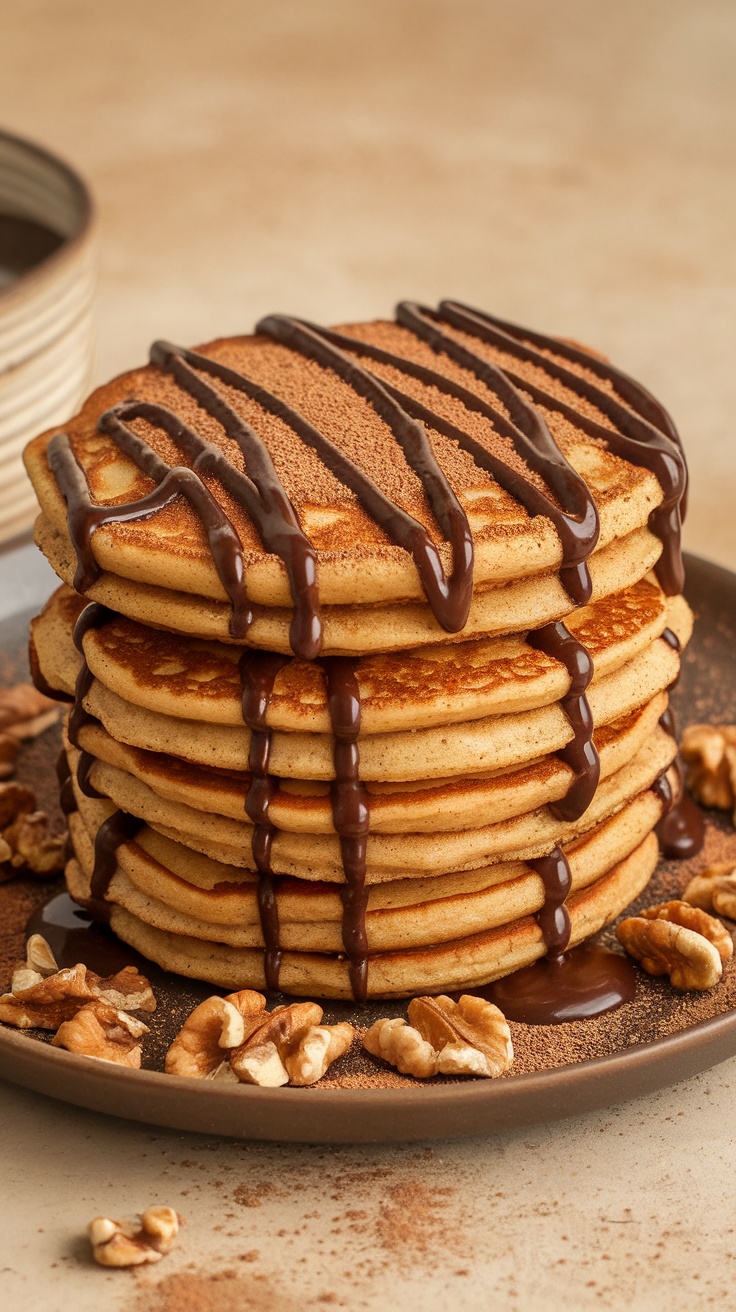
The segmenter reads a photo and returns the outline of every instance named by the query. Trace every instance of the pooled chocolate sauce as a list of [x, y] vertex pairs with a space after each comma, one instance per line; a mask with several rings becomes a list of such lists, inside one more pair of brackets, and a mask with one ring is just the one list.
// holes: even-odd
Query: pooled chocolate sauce
[[366, 886], [367, 843], [370, 819], [368, 790], [360, 780], [358, 739], [361, 725], [361, 704], [359, 687], [355, 671], [357, 662], [354, 658], [332, 657], [324, 660], [329, 711], [334, 737], [335, 778], [330, 788], [334, 828], [339, 836], [345, 882], [341, 889], [343, 908], [343, 944], [348, 958], [351, 987], [356, 1001], [364, 1001], [367, 995], [368, 951], [366, 928], [366, 912], [368, 893]]
[[107, 976], [129, 965], [135, 965], [149, 977], [155, 967], [122, 942], [89, 911], [81, 907], [66, 893], [61, 893], [33, 913], [26, 927], [27, 936], [38, 932], [47, 940], [60, 968], [72, 967], [81, 962], [102, 976]]
[[550, 805], [549, 809], [558, 818], [569, 822], [578, 818], [589, 808], [600, 778], [600, 759], [593, 741], [594, 723], [586, 695], [586, 690], [593, 676], [593, 662], [585, 647], [573, 636], [562, 622], [554, 622], [527, 634], [527, 644], [564, 664], [570, 676], [570, 686], [560, 703], [573, 731], [573, 740], [555, 754], [573, 770], [573, 779], [564, 798]]
[[582, 945], [561, 956], [546, 957], [484, 988], [472, 991], [496, 1004], [510, 1020], [532, 1025], [551, 1025], [592, 1018], [632, 1000], [636, 990], [636, 972], [631, 962], [622, 955], [596, 945]]
[[244, 721], [251, 731], [249, 758], [250, 783], [245, 803], [245, 811], [253, 823], [252, 856], [259, 877], [257, 894], [259, 914], [264, 943], [264, 970], [267, 990], [278, 991], [282, 953], [279, 935], [279, 917], [274, 874], [271, 863], [271, 850], [276, 830], [270, 819], [269, 806], [277, 788], [276, 782], [269, 772], [272, 732], [266, 722], [269, 704], [277, 674], [289, 662], [286, 656], [247, 649], [240, 658], [239, 667], [242, 689], [242, 711]]

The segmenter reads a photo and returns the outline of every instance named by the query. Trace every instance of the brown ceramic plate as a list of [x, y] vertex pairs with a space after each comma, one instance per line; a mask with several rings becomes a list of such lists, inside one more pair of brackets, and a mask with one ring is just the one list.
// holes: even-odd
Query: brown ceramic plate
[[[247, 1139], [328, 1143], [402, 1141], [475, 1135], [584, 1113], [618, 1102], [642, 1096], [700, 1072], [736, 1054], [736, 1009], [718, 1004], [720, 1013], [703, 1020], [664, 984], [643, 978], [639, 991], [653, 990], [665, 1009], [681, 1017], [677, 1029], [649, 1042], [632, 1042], [633, 1033], [643, 1033], [637, 1013], [631, 1014], [639, 1027], [623, 1038], [621, 1047], [609, 1055], [491, 1081], [460, 1081], [403, 1087], [285, 1089], [273, 1090], [201, 1082], [166, 1076], [158, 1070], [129, 1071], [49, 1047], [48, 1042], [3, 1027], [0, 1031], [0, 1074], [15, 1083], [81, 1107], [171, 1128]], [[732, 673], [736, 640], [736, 575], [695, 558], [689, 558], [687, 594], [699, 620], [675, 699], [681, 722], [709, 719], [718, 722], [736, 720], [736, 690]], [[0, 629], [0, 649], [8, 650], [18, 639], [20, 618]], [[181, 980], [182, 1003], [192, 992], [192, 982]], [[355, 1013], [356, 1023], [370, 1023], [373, 1017]], [[553, 1047], [556, 1026], [547, 1031]], [[725, 826], [711, 820], [714, 830]]]

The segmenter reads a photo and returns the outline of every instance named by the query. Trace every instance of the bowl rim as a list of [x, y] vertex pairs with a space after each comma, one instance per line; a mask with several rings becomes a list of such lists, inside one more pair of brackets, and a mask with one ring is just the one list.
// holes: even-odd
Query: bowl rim
[[70, 186], [78, 201], [79, 215], [75, 230], [63, 240], [55, 250], [0, 289], [0, 308], [57, 265], [64, 261], [81, 247], [88, 238], [96, 215], [96, 207], [90, 189], [79, 172], [62, 157], [55, 152], [20, 134], [0, 128], [0, 140], [22, 148], [27, 154], [53, 166]]

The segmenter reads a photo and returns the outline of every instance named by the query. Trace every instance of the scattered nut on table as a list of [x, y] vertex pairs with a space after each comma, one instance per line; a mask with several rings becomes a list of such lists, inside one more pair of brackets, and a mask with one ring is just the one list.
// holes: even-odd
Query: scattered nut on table
[[683, 990], [704, 990], [713, 987], [722, 976], [722, 961], [716, 946], [700, 933], [665, 919], [649, 919], [642, 916], [625, 918], [616, 929], [617, 938], [627, 953], [635, 958], [646, 972], [653, 975], [668, 975], [673, 986]]
[[403, 1073], [426, 1079], [439, 1074], [457, 1075], [464, 1074], [493, 1078], [508, 1070], [513, 1060], [513, 1048], [509, 1028], [503, 1013], [493, 1004], [479, 997], [464, 995], [456, 1002], [444, 995], [414, 998], [408, 1006], [409, 1025], [401, 1018], [379, 1020], [364, 1034], [363, 1045], [371, 1054], [383, 1058]]
[[687, 767], [687, 785], [697, 800], [705, 806], [728, 810], [736, 806], [736, 725], [721, 725], [696, 724], [686, 728], [682, 737], [681, 752]]
[[345, 1024], [322, 1026], [323, 1010], [318, 1004], [310, 1002], [296, 1003], [266, 1011], [266, 998], [250, 989], [224, 997], [211, 997], [194, 1009], [170, 1047], [165, 1062], [166, 1073], [218, 1080], [229, 1079], [267, 1087], [279, 1087], [289, 1084], [300, 1086], [312, 1084], [321, 1078], [332, 1063], [347, 1050], [354, 1036], [353, 1026]]
[[98, 1217], [89, 1222], [87, 1229], [95, 1261], [106, 1267], [128, 1267], [157, 1262], [173, 1248], [179, 1231], [180, 1219], [174, 1209], [164, 1206], [150, 1206], [140, 1217], [140, 1226], [103, 1217]]

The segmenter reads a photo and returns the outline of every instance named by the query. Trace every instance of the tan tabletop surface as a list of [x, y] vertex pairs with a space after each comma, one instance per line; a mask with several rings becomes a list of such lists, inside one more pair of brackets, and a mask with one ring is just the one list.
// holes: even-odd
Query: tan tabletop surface
[[[141, 361], [154, 336], [190, 343], [249, 328], [268, 309], [335, 321], [386, 314], [398, 297], [457, 296], [534, 326], [589, 341], [646, 382], [670, 406], [684, 435], [694, 484], [686, 545], [704, 556], [736, 569], [734, 298], [736, 7], [728, 0], [622, 0], [611, 6], [575, 0], [280, 0], [269, 5], [245, 0], [130, 0], [114, 6], [87, 0], [5, 0], [0, 7], [0, 123], [67, 154], [89, 177], [101, 210], [98, 378]], [[337, 1150], [236, 1144], [146, 1128], [68, 1108], [3, 1084], [2, 1115], [0, 1286], [7, 1305], [28, 1312], [129, 1308], [130, 1312], [291, 1308], [568, 1309], [733, 1306], [735, 1168], [733, 1100], [736, 1059], [668, 1092], [585, 1118], [467, 1143]], [[131, 1216], [153, 1201], [171, 1204], [188, 1220], [176, 1252], [143, 1275], [92, 1268], [81, 1235], [94, 1214]], [[15, 605], [43, 598], [51, 581], [26, 548]]]

